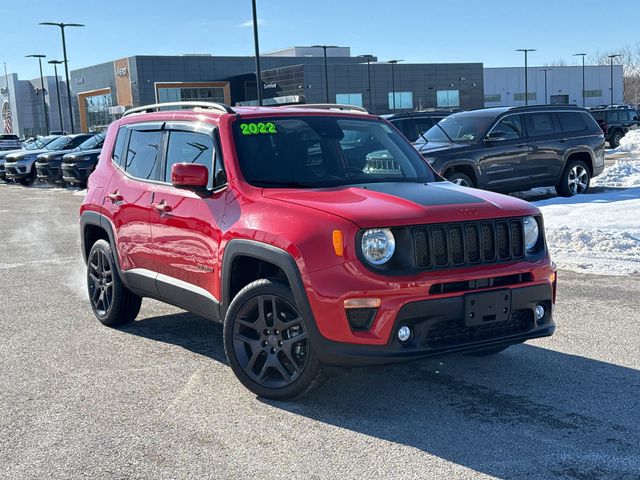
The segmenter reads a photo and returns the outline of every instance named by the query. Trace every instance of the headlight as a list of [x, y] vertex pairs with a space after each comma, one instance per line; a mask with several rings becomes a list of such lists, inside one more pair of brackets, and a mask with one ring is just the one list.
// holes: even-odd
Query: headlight
[[392, 256], [395, 250], [395, 240], [392, 232], [388, 229], [370, 229], [365, 231], [362, 237], [361, 244], [362, 252], [366, 260], [373, 265], [381, 265], [387, 262]]
[[525, 246], [526, 250], [530, 250], [534, 248], [538, 241], [539, 235], [539, 230], [538, 223], [534, 217], [525, 217], [523, 223], [524, 228], [524, 232]]

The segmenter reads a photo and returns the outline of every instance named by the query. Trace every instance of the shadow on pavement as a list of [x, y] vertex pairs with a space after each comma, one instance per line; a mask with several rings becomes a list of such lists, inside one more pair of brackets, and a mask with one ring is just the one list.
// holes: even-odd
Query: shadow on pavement
[[[376, 438], [411, 447], [477, 471], [502, 478], [640, 478], [640, 371], [596, 360], [523, 344], [491, 357], [483, 358], [454, 356], [383, 367], [355, 369], [328, 377], [323, 384], [303, 398], [288, 402], [261, 401], [274, 407], [321, 422]], [[123, 328], [125, 332], [176, 345], [226, 364], [222, 341], [222, 326], [188, 313], [181, 313], [139, 320]]]

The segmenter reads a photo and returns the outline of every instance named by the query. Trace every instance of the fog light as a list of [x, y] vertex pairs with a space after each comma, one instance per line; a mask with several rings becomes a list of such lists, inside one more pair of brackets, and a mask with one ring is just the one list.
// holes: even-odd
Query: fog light
[[404, 325], [399, 328], [398, 333], [398, 338], [401, 343], [405, 343], [409, 341], [410, 340], [412, 336], [412, 332], [411, 328], [405, 325]]
[[537, 321], [541, 320], [544, 316], [545, 314], [545, 310], [543, 306], [539, 304], [535, 308], [535, 317], [536, 321]]

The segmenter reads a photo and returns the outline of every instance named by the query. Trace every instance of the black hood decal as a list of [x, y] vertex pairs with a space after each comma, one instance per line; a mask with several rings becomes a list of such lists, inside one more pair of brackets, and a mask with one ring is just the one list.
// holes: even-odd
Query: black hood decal
[[353, 186], [398, 197], [426, 207], [431, 206], [474, 204], [483, 203], [484, 200], [473, 195], [469, 194], [458, 188], [452, 188], [440, 186], [436, 183], [430, 183], [426, 184], [402, 182], [386, 182], [384, 183], [373, 183], [357, 184]]

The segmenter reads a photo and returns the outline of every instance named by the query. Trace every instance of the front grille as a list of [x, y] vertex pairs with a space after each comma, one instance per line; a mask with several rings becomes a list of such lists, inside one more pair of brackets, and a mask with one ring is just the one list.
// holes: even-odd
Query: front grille
[[436, 323], [430, 328], [427, 334], [426, 341], [427, 346], [434, 348], [450, 347], [460, 345], [481, 341], [498, 339], [507, 336], [527, 332], [533, 327], [534, 323], [533, 311], [529, 309], [515, 310], [507, 321], [497, 322], [474, 326], [465, 326], [462, 320], [449, 320]]
[[458, 223], [452, 224], [438, 224], [415, 227], [413, 231], [413, 236], [416, 265], [418, 269], [437, 269], [470, 266], [470, 265], [491, 262], [508, 262], [524, 257], [524, 242], [523, 225], [521, 219], [499, 219], [501, 220]]

